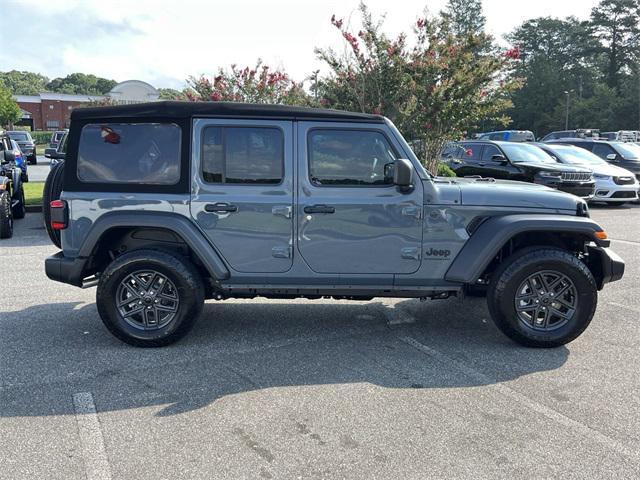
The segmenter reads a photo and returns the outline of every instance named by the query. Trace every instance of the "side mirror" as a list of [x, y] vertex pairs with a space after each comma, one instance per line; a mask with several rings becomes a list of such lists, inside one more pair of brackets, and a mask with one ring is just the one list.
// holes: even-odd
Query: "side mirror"
[[65, 153], [55, 151], [51, 153], [49, 158], [54, 159], [60, 160], [64, 160], [65, 158]]
[[491, 159], [493, 162], [497, 162], [503, 164], [507, 163], [507, 160], [505, 156], [501, 154], [494, 154], [491, 158]]
[[413, 179], [414, 171], [413, 166], [408, 159], [397, 159], [394, 163], [393, 179], [393, 183], [402, 191], [410, 191], [413, 187]]
[[615, 160], [617, 159], [617, 155], [614, 153], [610, 153], [612, 154], [608, 154], [606, 157], [607, 160]]
[[5, 150], [4, 153], [3, 163], [10, 163], [15, 162], [15, 156], [14, 152], [9, 150]]
[[44, 154], [45, 157], [48, 158], [52, 158], [52, 153], [53, 155], [56, 151], [56, 148], [46, 148]]

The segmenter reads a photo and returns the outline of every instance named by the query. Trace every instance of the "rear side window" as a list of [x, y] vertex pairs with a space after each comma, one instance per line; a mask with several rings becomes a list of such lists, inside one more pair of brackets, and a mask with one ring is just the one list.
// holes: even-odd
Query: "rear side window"
[[77, 173], [79, 181], [90, 183], [105, 183], [171, 185], [178, 183], [180, 176], [181, 129], [176, 124], [144, 123], [129, 124], [119, 123], [109, 123], [107, 124], [90, 124], [83, 127], [78, 150]]
[[203, 130], [202, 150], [201, 154], [203, 179], [209, 183], [271, 184], [280, 184], [283, 178], [284, 168], [284, 136], [281, 129], [270, 127], [208, 127]]
[[464, 156], [463, 154], [463, 159], [467, 161], [479, 161], [481, 157], [482, 144], [466, 144], [464, 143], [462, 144], [465, 149]]
[[386, 185], [391, 184], [393, 179], [389, 175], [391, 171], [389, 167], [398, 157], [384, 135], [376, 131], [352, 130], [336, 130], [320, 129], [310, 131], [308, 138], [308, 151], [310, 178], [311, 182], [317, 185], [334, 185], [357, 186]]

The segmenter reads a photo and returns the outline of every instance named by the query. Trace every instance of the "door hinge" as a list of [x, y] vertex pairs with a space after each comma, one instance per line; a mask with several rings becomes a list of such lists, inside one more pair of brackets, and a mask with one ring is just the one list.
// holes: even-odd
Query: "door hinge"
[[272, 256], [276, 258], [290, 258], [291, 256], [291, 247], [289, 246], [276, 246], [272, 248]]
[[416, 206], [411, 206], [407, 207], [403, 207], [402, 210], [402, 215], [405, 216], [411, 216], [417, 219], [421, 219], [421, 208]]
[[401, 249], [401, 258], [406, 259], [416, 260], [420, 260], [420, 249], [416, 247], [406, 247]]
[[288, 206], [273, 206], [272, 209], [272, 214], [276, 216], [281, 216], [285, 218], [290, 219], [292, 215], [292, 207], [287, 205]]

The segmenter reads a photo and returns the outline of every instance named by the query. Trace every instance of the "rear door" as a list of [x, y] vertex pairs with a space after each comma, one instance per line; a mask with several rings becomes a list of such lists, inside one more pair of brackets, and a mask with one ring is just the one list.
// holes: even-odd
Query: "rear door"
[[193, 124], [191, 210], [191, 215], [232, 269], [239, 272], [254, 273], [286, 272], [292, 265], [293, 225], [293, 146], [292, 121], [196, 119]]

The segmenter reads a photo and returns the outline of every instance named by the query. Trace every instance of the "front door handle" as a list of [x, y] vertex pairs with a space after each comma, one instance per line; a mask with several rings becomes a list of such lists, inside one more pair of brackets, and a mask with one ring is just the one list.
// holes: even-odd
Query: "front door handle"
[[206, 204], [204, 208], [206, 212], [213, 213], [226, 213], [237, 212], [238, 206], [227, 203], [220, 202], [218, 203], [210, 204]]
[[331, 214], [335, 213], [335, 207], [330, 206], [326, 205], [311, 205], [313, 206], [308, 206], [304, 207], [304, 212], [308, 214], [316, 213], [320, 213]]

